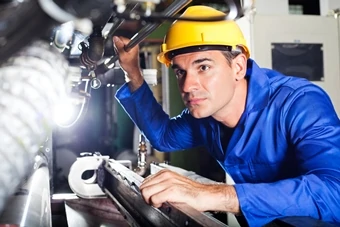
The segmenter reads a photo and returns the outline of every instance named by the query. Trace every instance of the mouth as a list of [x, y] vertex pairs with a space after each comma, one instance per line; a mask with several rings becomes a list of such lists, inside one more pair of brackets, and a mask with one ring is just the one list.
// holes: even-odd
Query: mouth
[[188, 100], [187, 101], [187, 106], [192, 106], [201, 104], [205, 99], [206, 98], [193, 98]]

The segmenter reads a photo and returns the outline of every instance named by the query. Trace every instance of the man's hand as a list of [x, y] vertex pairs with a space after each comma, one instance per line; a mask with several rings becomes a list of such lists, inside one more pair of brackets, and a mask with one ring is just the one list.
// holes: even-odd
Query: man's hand
[[240, 213], [239, 204], [234, 187], [226, 184], [203, 184], [199, 183], [177, 173], [167, 170], [163, 170], [146, 178], [140, 187], [141, 192], [144, 199], [147, 203], [155, 207], [161, 207], [162, 203], [166, 202], [181, 203], [185, 203], [199, 211], [223, 211], [235, 213]]
[[119, 37], [115, 36], [113, 38], [114, 43], [114, 47], [116, 50], [119, 56], [119, 60], [121, 68], [125, 71], [130, 81], [129, 83], [129, 87], [131, 91], [132, 92], [138, 89], [143, 83], [144, 79], [143, 79], [140, 67], [139, 56], [139, 48], [138, 46], [132, 47], [129, 51], [125, 51], [124, 46], [125, 46], [131, 41], [128, 39], [123, 37]]

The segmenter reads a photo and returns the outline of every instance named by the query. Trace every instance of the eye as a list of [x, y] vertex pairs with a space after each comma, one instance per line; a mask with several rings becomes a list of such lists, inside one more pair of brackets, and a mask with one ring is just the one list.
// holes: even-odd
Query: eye
[[176, 74], [177, 79], [184, 77], [186, 75], [186, 71], [178, 69], [178, 70], [175, 71], [175, 76]]
[[199, 71], [206, 71], [210, 69], [210, 66], [206, 65], [202, 65], [199, 67]]

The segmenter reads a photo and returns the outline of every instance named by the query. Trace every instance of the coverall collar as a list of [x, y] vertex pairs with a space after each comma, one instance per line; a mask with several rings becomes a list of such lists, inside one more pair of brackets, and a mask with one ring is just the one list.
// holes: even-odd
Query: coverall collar
[[270, 88], [269, 83], [269, 79], [268, 77], [261, 68], [257, 65], [255, 61], [251, 59], [248, 59], [247, 64], [247, 68], [246, 77], [248, 80], [248, 90], [246, 104], [245, 112], [249, 113], [251, 112], [260, 110], [266, 107], [268, 103], [269, 99]]

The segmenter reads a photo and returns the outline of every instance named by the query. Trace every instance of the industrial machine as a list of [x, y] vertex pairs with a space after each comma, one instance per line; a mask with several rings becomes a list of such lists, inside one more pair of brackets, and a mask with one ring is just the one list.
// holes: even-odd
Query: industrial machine
[[[137, 155], [137, 168], [133, 168], [130, 160], [117, 160], [99, 153], [92, 154], [85, 152], [72, 164], [67, 182], [74, 193], [63, 195], [54, 194], [53, 179], [55, 175], [53, 164], [53, 128], [57, 125], [61, 127], [72, 127], [82, 116], [91, 101], [91, 89], [125, 83], [125, 75], [119, 67], [118, 58], [113, 48], [111, 39], [113, 35], [122, 35], [131, 38], [131, 42], [126, 46], [126, 50], [138, 45], [165, 21], [170, 22], [178, 19], [215, 21], [242, 18], [252, 9], [253, 0], [227, 0], [219, 2], [228, 8], [227, 17], [209, 18], [178, 18], [178, 13], [190, 4], [195, 4], [195, 0], [176, 0], [172, 1], [148, 0], [1, 0], [0, 4], [0, 155], [1, 159], [0, 172], [0, 226], [50, 227], [97, 226], [227, 226], [210, 213], [203, 213], [183, 204], [164, 204], [160, 209], [149, 206], [143, 201], [138, 188], [144, 178], [145, 168], [149, 168], [151, 174], [165, 168], [170, 169], [198, 181], [208, 183], [216, 183], [193, 172], [163, 163], [148, 163], [145, 137], [140, 137]], [[54, 111], [61, 106], [61, 111], [57, 117], [66, 112], [65, 104], [80, 107], [72, 121], [66, 123], [54, 118]], [[331, 49], [327, 41], [317, 40], [318, 36], [309, 42], [318, 43], [319, 52]], [[283, 38], [276, 38], [273, 46], [266, 49], [282, 49]], [[324, 79], [331, 87], [339, 81], [326, 78], [328, 74], [338, 74], [338, 72], [326, 73]], [[261, 62], [260, 51], [252, 48], [257, 60]], [[304, 219], [302, 223], [317, 224], [322, 227], [322, 222], [315, 222]], [[338, 54], [328, 56], [338, 62]], [[313, 38], [309, 36], [298, 39], [304, 41]], [[330, 22], [330, 26], [336, 30], [336, 23]], [[329, 36], [332, 42], [337, 43], [334, 36]], [[264, 35], [254, 40], [260, 40], [269, 36]], [[291, 42], [296, 43], [294, 36]], [[296, 219], [291, 222], [296, 223]]]
[[[52, 132], [55, 124], [64, 127], [71, 127], [74, 122], [62, 123], [54, 119], [54, 109], [65, 104], [79, 106], [79, 111], [74, 120], [78, 120], [91, 99], [90, 89], [126, 82], [124, 74], [119, 67], [111, 39], [113, 35], [124, 35], [132, 39], [126, 47], [126, 51], [141, 43], [147, 36], [164, 22], [179, 19], [176, 14], [188, 5], [192, 4], [191, 0], [178, 0], [170, 1], [148, 0], [125, 1], [112, 0], [2, 0], [0, 4], [0, 129], [0, 155], [2, 160], [0, 182], [0, 225], [31, 226], [52, 226], [54, 216], [53, 177], [53, 141]], [[165, 210], [152, 208], [142, 203], [137, 189], [142, 177], [133, 170], [127, 169], [113, 159], [95, 156], [90, 160], [91, 165], [100, 165], [98, 173], [112, 176], [99, 181], [104, 194], [98, 188], [90, 193], [75, 188], [77, 178], [71, 177], [70, 183], [76, 192], [79, 206], [79, 197], [108, 196], [118, 207], [117, 217], [125, 220], [129, 226], [148, 226], [159, 225], [159, 220], [167, 226], [224, 226], [217, 221], [188, 207], [169, 205]], [[222, 2], [229, 9], [226, 17], [212, 18], [183, 18], [193, 20], [224, 20], [242, 17], [251, 7], [253, 1], [239, 1], [227, 0]], [[146, 151], [142, 146], [138, 155], [140, 168], [146, 168], [145, 157]], [[77, 161], [71, 175], [78, 172], [77, 165], [88, 159], [85, 157]], [[57, 226], [69, 226], [67, 222]], [[67, 199], [62, 197], [63, 204]], [[140, 142], [143, 146], [143, 136]]]
[[[70, 186], [77, 196], [87, 199], [94, 199], [102, 197], [109, 197], [124, 216], [125, 224], [132, 226], [216, 226], [227, 226], [211, 216], [211, 214], [199, 212], [184, 204], [165, 204], [159, 209], [150, 206], [145, 203], [139, 192], [139, 187], [144, 178], [135, 172], [130, 167], [129, 162], [124, 162], [118, 161], [96, 154], [94, 156], [82, 157], [77, 159], [70, 169], [69, 180]], [[201, 183], [218, 183], [198, 175], [193, 172], [189, 171], [163, 163], [155, 164], [151, 164], [151, 174], [155, 173], [163, 169], [169, 169], [177, 172]], [[82, 178], [82, 174], [89, 170], [94, 170], [93, 176], [85, 181]], [[89, 226], [85, 219], [82, 226]]]

